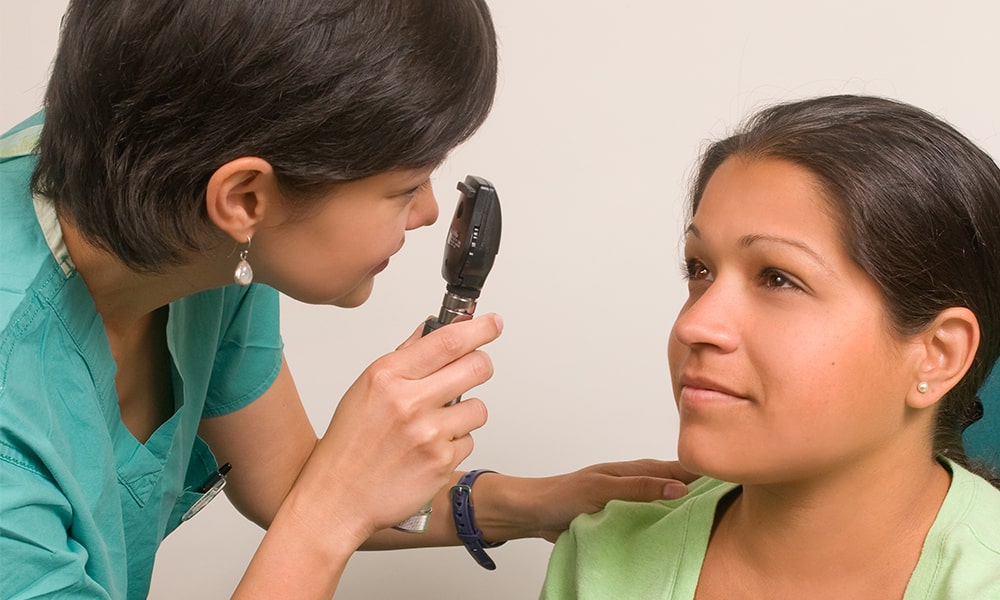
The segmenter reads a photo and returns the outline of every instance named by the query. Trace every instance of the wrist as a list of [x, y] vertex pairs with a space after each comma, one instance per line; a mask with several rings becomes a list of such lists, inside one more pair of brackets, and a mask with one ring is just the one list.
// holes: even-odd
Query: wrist
[[528, 490], [530, 480], [497, 473], [484, 473], [477, 479], [473, 493], [476, 523], [481, 532], [484, 540], [492, 542], [533, 537], [537, 536], [537, 530], [534, 526], [534, 511], [530, 505], [530, 494]]
[[485, 550], [503, 545], [507, 541], [491, 542], [484, 539], [481, 529], [476, 525], [475, 508], [472, 499], [472, 487], [477, 479], [482, 475], [496, 473], [489, 470], [475, 470], [464, 473], [455, 485], [450, 488], [449, 493], [451, 504], [452, 516], [458, 538], [469, 553], [479, 565], [488, 570], [495, 570], [497, 566]]
[[283, 536], [296, 536], [303, 548], [320, 559], [338, 562], [349, 557], [369, 538], [375, 528], [367, 527], [361, 514], [351, 508], [350, 503], [329, 493], [324, 494], [306, 490], [301, 485], [291, 490], [280, 507], [268, 532], [280, 527]]

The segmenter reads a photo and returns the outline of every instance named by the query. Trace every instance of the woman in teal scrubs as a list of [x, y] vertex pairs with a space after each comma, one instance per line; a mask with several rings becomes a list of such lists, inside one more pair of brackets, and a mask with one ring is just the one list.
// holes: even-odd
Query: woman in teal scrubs
[[[268, 530], [234, 595], [272, 598], [294, 589], [297, 598], [331, 597], [350, 554], [357, 549], [458, 544], [447, 487], [462, 475], [453, 470], [472, 450], [471, 432], [485, 423], [486, 407], [475, 397], [443, 409], [447, 401], [486, 381], [493, 374], [489, 357], [479, 349], [501, 334], [502, 320], [491, 314], [410, 339], [366, 369], [342, 398], [324, 436], [315, 437], [282, 354], [278, 315], [278, 291], [305, 302], [351, 307], [367, 300], [375, 277], [403, 244], [404, 232], [434, 223], [439, 211], [428, 178], [450, 150], [473, 133], [489, 112], [496, 84], [496, 41], [487, 8], [481, 0], [361, 1], [274, 0], [269, 2], [78, 0], [68, 7], [44, 109], [0, 138], [0, 557], [0, 597], [145, 598], [157, 544], [227, 482], [226, 492], [239, 511]], [[475, 486], [476, 520], [463, 540], [478, 559], [490, 542], [533, 536], [555, 537], [576, 513], [598, 509], [611, 497], [654, 498], [677, 494], [674, 465], [645, 461], [592, 467], [556, 478], [530, 480], [486, 473]], [[422, 537], [391, 530], [432, 496], [439, 516]]]

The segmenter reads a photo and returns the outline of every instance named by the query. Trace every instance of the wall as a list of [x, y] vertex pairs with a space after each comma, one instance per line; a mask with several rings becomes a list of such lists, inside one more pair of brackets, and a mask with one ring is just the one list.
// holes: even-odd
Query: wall
[[[501, 42], [502, 78], [494, 112], [479, 133], [451, 157], [434, 177], [443, 216], [434, 227], [410, 234], [407, 246], [378, 281], [371, 302], [352, 311], [284, 302], [287, 354], [314, 425], [322, 431], [341, 394], [367, 364], [405, 338], [429, 314], [436, 312], [444, 289], [439, 271], [444, 235], [457, 194], [454, 184], [470, 172], [490, 178], [498, 187], [504, 210], [504, 242], [479, 308], [504, 314], [504, 336], [489, 348], [497, 369], [494, 379], [475, 392], [489, 403], [491, 420], [476, 436], [477, 448], [465, 466], [535, 476], [564, 472], [595, 462], [648, 456], [673, 458], [676, 423], [665, 364], [665, 337], [685, 292], [678, 269], [682, 205], [690, 172], [704, 140], [722, 135], [748, 111], [773, 101], [823, 93], [855, 92], [894, 96], [943, 115], [994, 154], [1000, 157], [1000, 39], [996, 35], [1000, 6], [988, 0], [942, 3], [925, 0], [694, 2], [559, 0], [493, 0], [492, 5]], [[480, 600], [537, 597], [550, 544], [539, 540], [514, 542], [491, 552], [500, 567], [492, 574], [481, 569], [459, 548], [356, 555], [349, 566], [338, 597], [438, 599], [471, 596]], [[220, 500], [165, 541], [155, 574], [153, 598], [218, 598], [232, 591], [261, 534]], [[0, 4], [0, 128], [6, 129], [39, 105], [64, 0]]]

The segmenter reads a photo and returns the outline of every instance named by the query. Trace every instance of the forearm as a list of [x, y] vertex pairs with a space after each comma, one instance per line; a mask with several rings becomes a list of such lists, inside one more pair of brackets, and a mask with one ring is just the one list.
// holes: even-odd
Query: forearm
[[348, 515], [341, 520], [341, 527], [332, 521], [317, 522], [309, 516], [309, 510], [300, 510], [294, 490], [277, 513], [249, 565], [233, 596], [233, 600], [292, 598], [305, 600], [332, 598], [349, 559], [364, 537], [351, 529], [353, 524]]
[[[475, 523], [486, 542], [497, 542], [523, 538], [540, 537], [554, 542], [578, 514], [597, 512], [611, 499], [638, 501], [677, 498], [687, 493], [683, 482], [691, 482], [696, 476], [684, 471], [678, 463], [646, 459], [641, 460], [593, 465], [572, 473], [540, 478], [525, 478], [493, 473], [482, 474], [475, 482], [471, 495], [475, 511]], [[379, 531], [363, 545], [363, 549], [388, 549], [459, 544], [453, 521], [449, 489], [461, 477], [461, 471], [452, 475], [448, 485], [435, 495], [432, 515], [427, 532], [420, 534], [405, 533], [393, 530]]]
[[[539, 512], [530, 505], [533, 492], [529, 489], [533, 486], [540, 488], [544, 486], [544, 480], [519, 478], [496, 473], [485, 473], [476, 480], [471, 497], [475, 508], [476, 524], [483, 532], [483, 538], [487, 541], [502, 541], [530, 537], [538, 537], [542, 534], [531, 516]], [[450, 490], [464, 472], [456, 470], [447, 485], [438, 492], [433, 499], [431, 517], [426, 531], [422, 533], [411, 533], [390, 529], [378, 531], [361, 546], [361, 550], [377, 550], [460, 545], [453, 519]]]

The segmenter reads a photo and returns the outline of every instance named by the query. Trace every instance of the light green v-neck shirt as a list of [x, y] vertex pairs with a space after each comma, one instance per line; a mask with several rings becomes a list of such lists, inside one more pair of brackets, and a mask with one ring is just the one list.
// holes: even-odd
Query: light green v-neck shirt
[[[569, 599], [618, 600], [688, 600], [694, 597], [718, 502], [737, 485], [704, 478], [689, 485], [689, 495], [678, 500], [643, 503], [612, 501], [600, 514], [579, 516], [559, 539], [552, 553], [541, 597], [545, 600]], [[904, 600], [1000, 600], [1000, 492], [985, 480], [950, 462], [952, 483], [937, 517], [926, 538], [920, 558], [907, 587]]]
[[280, 368], [282, 345], [278, 329], [278, 292], [263, 286], [217, 288], [170, 304], [167, 337], [172, 362], [176, 412], [144, 444], [137, 441], [121, 422], [115, 387], [115, 368], [102, 322], [85, 285], [68, 256], [53, 209], [45, 199], [32, 199], [27, 185], [36, 159], [32, 155], [43, 118], [39, 113], [0, 138], [0, 598], [7, 600], [40, 597], [139, 599], [147, 596], [156, 548], [201, 494], [195, 492], [217, 468], [216, 460], [196, 432], [202, 417], [226, 414], [250, 403], [270, 387]]

